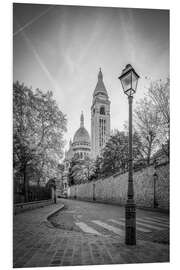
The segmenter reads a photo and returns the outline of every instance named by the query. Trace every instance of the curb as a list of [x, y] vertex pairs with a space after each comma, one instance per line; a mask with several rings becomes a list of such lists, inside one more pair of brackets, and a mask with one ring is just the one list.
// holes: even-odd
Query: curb
[[54, 211], [53, 211], [49, 214], [48, 215], [46, 218], [46, 219], [48, 222], [50, 218], [54, 215], [65, 207], [65, 206], [63, 203], [59, 208]]
[[55, 228], [51, 222], [49, 220], [51, 217], [64, 208], [65, 205], [64, 204], [60, 204], [62, 205], [57, 209], [56, 210], [51, 212], [46, 216], [45, 220], [41, 222], [41, 224], [45, 224], [48, 228], [55, 229]]

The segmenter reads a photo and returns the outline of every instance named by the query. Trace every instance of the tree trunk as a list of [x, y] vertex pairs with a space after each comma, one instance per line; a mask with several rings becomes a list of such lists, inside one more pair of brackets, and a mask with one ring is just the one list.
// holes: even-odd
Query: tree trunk
[[25, 163], [23, 171], [24, 183], [24, 198], [25, 202], [28, 202], [28, 180], [26, 176], [26, 165]]
[[151, 151], [152, 146], [152, 142], [149, 142], [149, 145], [147, 157], [147, 165], [151, 164], [150, 163]]

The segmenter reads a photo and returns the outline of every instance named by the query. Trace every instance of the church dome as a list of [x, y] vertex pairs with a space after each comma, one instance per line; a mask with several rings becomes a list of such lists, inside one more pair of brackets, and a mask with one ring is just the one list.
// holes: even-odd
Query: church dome
[[85, 129], [84, 124], [84, 118], [83, 114], [81, 114], [80, 123], [81, 121], [80, 126], [80, 127], [76, 132], [73, 139], [73, 144], [76, 143], [81, 143], [90, 144], [90, 137], [88, 131]]
[[90, 143], [90, 137], [87, 130], [83, 127], [80, 127], [76, 132], [73, 139], [73, 143], [77, 142], [81, 142]]

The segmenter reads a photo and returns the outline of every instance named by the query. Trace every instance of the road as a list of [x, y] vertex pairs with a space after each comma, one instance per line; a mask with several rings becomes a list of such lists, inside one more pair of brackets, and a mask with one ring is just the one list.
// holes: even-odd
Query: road
[[[168, 242], [169, 222], [169, 218], [167, 214], [156, 212], [137, 210], [137, 246], [127, 246], [124, 242], [124, 207], [113, 205], [72, 200], [60, 199], [57, 203], [47, 206], [18, 214], [13, 217], [13, 266], [18, 268], [23, 267], [40, 267], [74, 265], [122, 264], [131, 263], [169, 262], [169, 246]], [[66, 205], [62, 210], [63, 204]]]
[[[119, 237], [124, 240], [125, 231], [124, 225], [125, 221], [124, 218], [125, 214], [124, 212], [124, 208], [116, 205], [112, 205], [100, 203], [96, 203], [80, 201], [61, 199], [61, 202], [65, 205], [65, 209], [54, 216], [51, 220], [52, 224], [58, 228], [64, 229], [69, 231], [73, 231], [80, 232], [83, 234], [87, 234], [103, 236], [111, 237], [115, 238]], [[168, 244], [169, 240], [169, 215], [164, 213], [157, 212], [151, 211], [146, 211], [137, 209], [136, 219], [137, 239]]]

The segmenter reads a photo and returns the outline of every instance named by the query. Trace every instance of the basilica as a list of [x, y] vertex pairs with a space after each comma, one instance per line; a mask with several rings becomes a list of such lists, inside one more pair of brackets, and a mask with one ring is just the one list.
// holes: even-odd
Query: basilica
[[101, 151], [110, 137], [110, 103], [108, 93], [104, 84], [103, 79], [103, 74], [100, 68], [98, 75], [98, 79], [93, 95], [91, 109], [91, 138], [85, 126], [84, 116], [81, 112], [80, 121], [80, 126], [75, 133], [72, 141], [69, 142], [69, 147], [68, 151], [65, 151], [65, 158], [63, 163], [64, 165], [64, 170], [62, 178], [63, 189], [63, 193], [66, 197], [68, 193], [68, 173], [71, 159], [75, 156], [82, 161], [86, 157], [95, 160], [98, 155], [100, 155]]
[[72, 159], [75, 154], [79, 159], [83, 159], [87, 156], [92, 159], [96, 159], [96, 157], [100, 154], [101, 150], [105, 145], [110, 136], [110, 103], [108, 93], [104, 84], [103, 79], [103, 74], [100, 68], [98, 75], [98, 80], [93, 94], [91, 110], [91, 138], [85, 127], [84, 118], [83, 113], [81, 113], [80, 120], [80, 126], [75, 133], [72, 142], [70, 139], [69, 145], [69, 149], [65, 153], [65, 163]]

